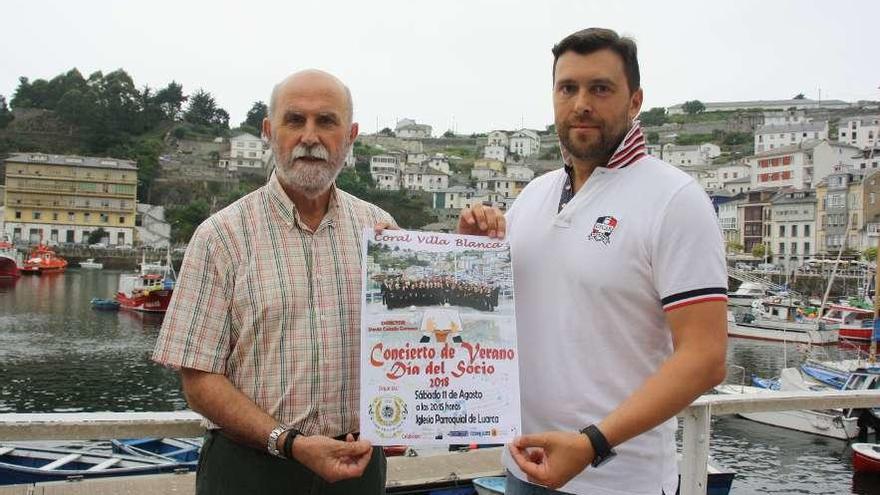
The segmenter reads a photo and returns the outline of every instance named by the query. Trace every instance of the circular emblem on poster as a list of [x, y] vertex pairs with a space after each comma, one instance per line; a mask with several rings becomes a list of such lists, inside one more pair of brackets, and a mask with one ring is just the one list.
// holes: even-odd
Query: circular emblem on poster
[[400, 430], [408, 414], [408, 410], [406, 402], [401, 398], [397, 396], [386, 395], [377, 397], [372, 400], [369, 407], [369, 416], [378, 434], [386, 438], [394, 437], [396, 433]]

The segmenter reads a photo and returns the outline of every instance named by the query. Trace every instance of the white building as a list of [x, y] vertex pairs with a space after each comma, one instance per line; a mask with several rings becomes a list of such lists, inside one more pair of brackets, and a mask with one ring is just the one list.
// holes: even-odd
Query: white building
[[530, 168], [524, 165], [510, 164], [506, 166], [506, 176], [515, 179], [520, 179], [528, 181], [533, 180], [535, 172]]
[[850, 158], [853, 168], [857, 170], [868, 170], [877, 169], [880, 162], [880, 145], [875, 149], [869, 149], [860, 151]]
[[724, 185], [724, 189], [730, 192], [735, 194], [739, 194], [747, 192], [752, 190], [751, 180], [749, 176], [747, 175], [737, 179], [733, 179], [725, 182]]
[[438, 153], [429, 159], [424, 162], [426, 166], [436, 171], [447, 175], [450, 173], [449, 160], [446, 155]]
[[737, 206], [745, 200], [742, 198], [735, 198], [718, 205], [718, 217], [719, 225], [724, 236], [725, 242], [739, 242], [739, 212], [742, 210]]
[[[774, 100], [740, 101], [722, 102], [703, 102], [705, 112], [751, 110], [757, 109], [771, 111], [820, 109], [832, 110], [837, 109], [846, 109], [852, 107], [849, 103], [839, 100], [823, 100], [819, 101], [806, 99]], [[683, 104], [678, 104], [670, 107], [666, 110], [668, 115], [684, 114]]]
[[401, 174], [402, 187], [407, 190], [436, 191], [449, 188], [449, 174], [435, 170], [425, 165], [407, 165]]
[[754, 143], [756, 153], [771, 150], [782, 147], [796, 145], [808, 140], [820, 140], [828, 138], [828, 121], [822, 121], [820, 122], [806, 122], [784, 125], [767, 125], [759, 127], [755, 132]]
[[453, 187], [432, 192], [432, 206], [436, 209], [447, 209], [458, 210], [469, 207], [475, 204], [486, 202], [499, 203], [504, 199], [501, 195], [490, 191], [479, 192], [474, 189], [461, 186]]
[[492, 193], [496, 193], [502, 197], [507, 198], [517, 197], [518, 195], [529, 181], [526, 179], [521, 179], [505, 176], [500, 176], [479, 180], [477, 182], [477, 192], [483, 194]]
[[[742, 178], [749, 178], [750, 173], [750, 169], [749, 165], [742, 163], [730, 163], [720, 165], [716, 168], [717, 172], [717, 178], [721, 185], [721, 188], [730, 191], [728, 184]], [[731, 191], [732, 192], [740, 192], [738, 191]]]
[[789, 189], [781, 191], [770, 200], [770, 244], [773, 262], [785, 267], [790, 271], [798, 266], [816, 251], [816, 195], [815, 190], [793, 190]]
[[779, 126], [805, 123], [811, 121], [812, 119], [807, 118], [803, 110], [785, 110], [787, 111], [765, 112], [763, 114], [763, 126], [772, 125]]
[[848, 144], [835, 141], [824, 140], [815, 145], [812, 150], [813, 174], [814, 178], [813, 183], [817, 185], [819, 181], [833, 172], [836, 166], [841, 165], [851, 169], [857, 168], [857, 161], [855, 157], [859, 153], [859, 149], [854, 146]]
[[498, 145], [489, 145], [484, 148], [484, 152], [483, 156], [487, 159], [497, 160], [502, 162], [506, 161], [508, 151], [506, 146]]
[[838, 129], [838, 137], [840, 142], [853, 145], [861, 149], [865, 149], [880, 145], [880, 115], [867, 115], [845, 118], [841, 118]]
[[523, 158], [540, 153], [540, 140], [539, 135], [535, 131], [528, 129], [522, 129], [515, 132], [509, 137], [509, 151], [518, 155]]
[[670, 143], [666, 143], [662, 148], [662, 154], [661, 159], [666, 162], [679, 167], [684, 167], [706, 165], [711, 164], [713, 158], [720, 156], [721, 152], [720, 147], [712, 143], [705, 143], [698, 145], [677, 145]]
[[812, 148], [819, 143], [814, 140], [797, 145], [782, 147], [758, 153], [745, 159], [750, 168], [751, 185], [753, 189], [780, 188], [809, 189], [818, 181], [813, 178]]
[[430, 138], [432, 133], [432, 128], [430, 125], [418, 124], [415, 120], [406, 118], [399, 121], [398, 122], [395, 129], [395, 134], [397, 138], [414, 139], [419, 139]]
[[428, 159], [428, 155], [423, 152], [408, 152], [406, 156], [406, 164], [420, 164]]
[[400, 161], [398, 156], [392, 155], [377, 155], [370, 158], [370, 173], [378, 189], [385, 190], [400, 190], [401, 186], [400, 181]]
[[248, 133], [240, 133], [229, 139], [229, 150], [220, 152], [219, 167], [234, 171], [238, 169], [263, 169], [265, 164], [265, 160], [264, 145], [262, 139]]
[[509, 138], [508, 134], [504, 131], [499, 130], [495, 130], [490, 132], [487, 137], [487, 146], [500, 146], [508, 149], [509, 143]]

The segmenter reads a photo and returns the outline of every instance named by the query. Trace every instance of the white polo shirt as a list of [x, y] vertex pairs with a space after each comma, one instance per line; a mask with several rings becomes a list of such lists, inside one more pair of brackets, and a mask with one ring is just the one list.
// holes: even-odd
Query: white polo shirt
[[[523, 431], [528, 434], [551, 430], [576, 431], [607, 416], [654, 374], [673, 351], [671, 334], [663, 311], [710, 300], [726, 300], [727, 276], [722, 236], [710, 201], [698, 184], [687, 174], [646, 154], [623, 168], [597, 168], [561, 212], [557, 212], [567, 175], [562, 168], [535, 179], [523, 190], [506, 216], [514, 271], [520, 362]], [[614, 448], [619, 456], [599, 468], [589, 467], [561, 489], [565, 492], [606, 495], [675, 493], [678, 481], [674, 436], [677, 422], [673, 419]], [[520, 479], [527, 479], [505, 451], [505, 466]]]

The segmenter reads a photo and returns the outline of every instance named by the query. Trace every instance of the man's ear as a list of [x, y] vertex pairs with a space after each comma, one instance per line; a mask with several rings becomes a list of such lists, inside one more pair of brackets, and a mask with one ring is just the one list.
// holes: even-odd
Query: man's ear
[[354, 143], [354, 142], [357, 137], [359, 133], [359, 125], [356, 121], [351, 124], [350, 135], [350, 143]]
[[639, 115], [643, 101], [643, 91], [640, 87], [631, 97], [628, 115], [631, 121], [633, 120]]
[[272, 137], [271, 122], [269, 118], [265, 116], [262, 123], [262, 137], [271, 140]]

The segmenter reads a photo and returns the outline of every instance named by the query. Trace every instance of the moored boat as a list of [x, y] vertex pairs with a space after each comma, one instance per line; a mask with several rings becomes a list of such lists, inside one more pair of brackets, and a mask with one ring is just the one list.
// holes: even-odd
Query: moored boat
[[6, 241], [0, 241], [0, 279], [7, 279], [18, 278], [20, 275], [20, 270], [19, 268], [22, 264], [22, 257], [12, 244]]
[[92, 258], [89, 258], [84, 261], [79, 262], [79, 267], [86, 269], [103, 269], [103, 263], [97, 262]]
[[853, 443], [851, 447], [853, 451], [852, 461], [855, 472], [880, 472], [880, 444], [862, 443]]
[[202, 438], [140, 438], [136, 439], [114, 439], [110, 441], [114, 452], [136, 456], [143, 456], [174, 461], [187, 464], [191, 469], [195, 469], [197, 463], [202, 442]]
[[147, 264], [144, 258], [141, 264], [141, 269], [139, 273], [131, 274], [120, 274], [118, 291], [115, 298], [120, 304], [121, 309], [155, 313], [164, 313], [168, 308], [174, 288], [175, 279], [169, 256], [166, 264]]
[[99, 298], [94, 298], [90, 300], [90, 304], [93, 309], [100, 310], [105, 310], [114, 311], [119, 309], [120, 305], [118, 301]]
[[837, 324], [840, 338], [860, 342], [870, 342], [873, 335], [873, 329], [874, 313], [873, 309], [862, 308], [843, 304], [836, 304], [830, 306], [823, 320]]
[[21, 273], [28, 274], [34, 274], [59, 273], [65, 271], [68, 263], [65, 259], [59, 256], [51, 249], [47, 246], [40, 244], [29, 253], [21, 269]]
[[87, 479], [114, 476], [167, 473], [189, 468], [178, 462], [140, 456], [139, 457], [115, 454], [107, 454], [74, 449], [42, 447], [0, 443], [0, 485]]

